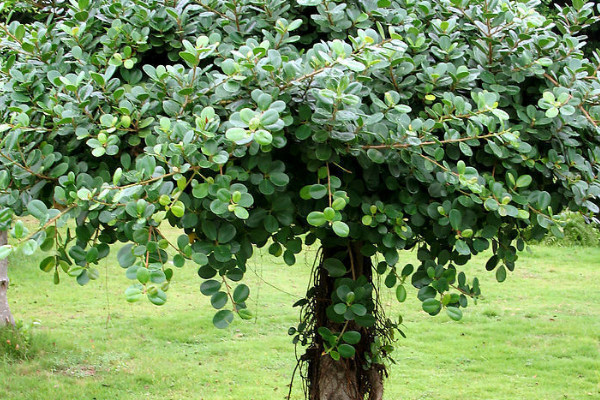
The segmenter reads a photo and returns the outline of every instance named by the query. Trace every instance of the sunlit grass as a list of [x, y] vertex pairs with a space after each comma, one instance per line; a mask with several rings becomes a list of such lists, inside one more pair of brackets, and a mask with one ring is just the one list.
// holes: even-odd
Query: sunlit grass
[[[295, 362], [294, 349], [286, 330], [297, 322], [297, 311], [290, 306], [305, 292], [314, 252], [306, 252], [292, 268], [266, 255], [253, 258], [246, 280], [252, 291], [249, 305], [257, 316], [256, 320], [242, 322], [238, 319], [227, 331], [212, 328], [212, 310], [208, 299], [199, 293], [200, 280], [191, 264], [176, 271], [167, 304], [159, 308], [147, 302], [127, 304], [122, 292], [130, 284], [113, 256], [100, 264], [101, 278], [84, 288], [65, 275], [60, 285], [53, 285], [51, 276], [40, 271], [36, 265], [42, 257], [15, 257], [10, 260], [11, 285], [8, 298], [16, 318], [25, 321], [37, 320], [40, 324], [34, 331], [33, 345], [38, 347], [36, 357], [22, 361], [0, 361], [0, 399], [284, 399]], [[383, 291], [390, 317], [402, 313], [408, 339], [399, 339], [395, 354], [396, 364], [390, 367], [385, 398], [389, 400], [403, 399], [565, 399], [600, 398], [600, 310], [599, 306], [600, 250], [534, 247], [531, 253], [523, 253], [515, 272], [502, 284], [496, 283], [493, 275], [483, 271], [484, 258], [474, 259], [466, 269], [480, 276], [485, 299], [465, 310], [463, 321], [454, 322], [444, 315], [432, 318], [423, 313], [416, 299], [401, 305], [396, 304], [392, 292]], [[301, 399], [301, 387], [297, 379], [292, 398]], [[413, 254], [405, 254], [403, 260], [408, 262]]]

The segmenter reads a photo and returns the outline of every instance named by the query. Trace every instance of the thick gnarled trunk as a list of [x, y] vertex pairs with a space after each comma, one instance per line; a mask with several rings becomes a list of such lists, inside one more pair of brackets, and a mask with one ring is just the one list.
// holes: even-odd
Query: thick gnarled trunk
[[[8, 325], [14, 325], [14, 320], [9, 308], [7, 294], [8, 287], [9, 283], [8, 274], [8, 259], [3, 259], [5, 260], [0, 260], [0, 327]], [[7, 244], [7, 231], [0, 231], [0, 246]]]
[[[361, 332], [361, 342], [355, 345], [356, 353], [353, 358], [342, 358], [337, 362], [324, 352], [325, 347], [318, 333], [312, 347], [308, 349], [306, 356], [308, 360], [308, 399], [313, 400], [381, 400], [383, 396], [383, 375], [385, 371], [383, 365], [372, 365], [368, 368], [363, 367], [366, 365], [365, 353], [369, 351], [375, 335], [375, 327], [367, 328], [358, 326], [355, 322], [351, 321], [346, 330], [355, 330]], [[355, 279], [362, 275], [366, 277], [368, 282], [372, 283], [372, 266], [370, 258], [363, 256], [360, 252], [360, 244], [354, 243], [346, 248], [336, 247], [323, 247], [323, 260], [333, 257], [340, 259], [348, 268], [348, 277]], [[322, 326], [329, 328], [333, 332], [340, 332], [343, 328], [343, 324], [334, 323], [328, 320], [326, 310], [331, 303], [331, 296], [334, 289], [335, 278], [331, 278], [323, 267], [319, 267], [318, 278], [316, 289], [315, 316], [315, 330]], [[344, 257], [339, 256], [345, 253]]]

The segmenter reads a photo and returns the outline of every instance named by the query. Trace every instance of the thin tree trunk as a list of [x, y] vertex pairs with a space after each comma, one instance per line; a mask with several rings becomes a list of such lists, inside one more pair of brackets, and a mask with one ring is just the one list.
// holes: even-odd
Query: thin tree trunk
[[[7, 325], [14, 325], [14, 319], [12, 315], [8, 304], [7, 293], [9, 283], [8, 274], [8, 259], [3, 259], [5, 260], [0, 260], [0, 327]], [[0, 231], [0, 246], [7, 244], [7, 231]]]
[[[338, 361], [333, 360], [329, 354], [323, 354], [324, 346], [321, 338], [317, 335], [312, 349], [308, 348], [306, 356], [309, 360], [308, 372], [309, 388], [308, 396], [310, 400], [381, 400], [383, 396], [383, 376], [385, 369], [382, 365], [372, 365], [368, 368], [363, 367], [366, 365], [365, 353], [369, 351], [374, 340], [375, 332], [374, 328], [361, 327], [352, 321], [347, 329], [361, 332], [361, 342], [355, 345], [356, 355], [350, 359], [343, 358]], [[345, 249], [340, 247], [328, 248], [323, 247], [323, 258], [338, 257], [351, 270], [350, 265], [354, 267], [353, 275], [349, 272], [348, 277], [364, 275], [372, 284], [372, 266], [370, 258], [363, 256], [360, 252], [360, 244], [354, 243]], [[324, 325], [333, 332], [341, 332], [342, 324], [333, 323], [327, 320], [326, 309], [331, 303], [331, 295], [334, 289], [335, 278], [330, 278], [325, 268], [320, 268], [315, 311], [316, 329]], [[347, 256], [342, 257], [338, 256], [345, 251]]]

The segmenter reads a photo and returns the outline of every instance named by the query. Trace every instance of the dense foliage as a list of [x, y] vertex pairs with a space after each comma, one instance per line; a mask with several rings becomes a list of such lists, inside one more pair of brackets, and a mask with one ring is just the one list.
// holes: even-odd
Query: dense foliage
[[[453, 0], [433, 1], [233, 0], [227, 1], [81, 0], [71, 3], [66, 11], [28, 24], [10, 21], [0, 26], [0, 175], [2, 219], [11, 222], [11, 233], [28, 255], [40, 248], [51, 253], [40, 265], [41, 270], [74, 277], [82, 285], [99, 276], [95, 265], [109, 254], [112, 243], [124, 243], [117, 260], [134, 283], [124, 292], [129, 302], [146, 297], [157, 306], [165, 303], [170, 282], [187, 262], [198, 267], [202, 290], [217, 311], [213, 322], [219, 329], [250, 315], [245, 303], [251, 291], [242, 281], [255, 245], [293, 265], [302, 247], [316, 242], [349, 250], [350, 263], [343, 262], [345, 255], [330, 255], [320, 264], [336, 282], [326, 315], [334, 324], [318, 330], [332, 358], [353, 357], [363, 329], [378, 323], [395, 327], [398, 321], [379, 321], [371, 277], [357, 275], [350, 246], [357, 246], [364, 257], [381, 256], [374, 269], [403, 302], [409, 285], [416, 287], [425, 312], [434, 315], [444, 309], [452, 319], [459, 319], [469, 297], [479, 296], [478, 279], [468, 279], [460, 269], [472, 256], [490, 248], [494, 252], [486, 266], [502, 282], [528, 239], [541, 239], [549, 229], [560, 235], [555, 217], [563, 208], [597, 214], [600, 104], [599, 63], [583, 58], [579, 28], [596, 20], [591, 5], [578, 2], [553, 23], [535, 10], [539, 2]], [[418, 249], [419, 265], [398, 265], [398, 250]], [[290, 332], [307, 344], [317, 333], [301, 325]], [[174, 244], [160, 230], [164, 222], [183, 230]], [[40, 229], [29, 233], [18, 217], [28, 215], [38, 218]], [[376, 341], [367, 362], [379, 363], [390, 348], [378, 349]], [[4, 257], [14, 248], [5, 245], [0, 251]], [[357, 330], [345, 330], [351, 320]]]

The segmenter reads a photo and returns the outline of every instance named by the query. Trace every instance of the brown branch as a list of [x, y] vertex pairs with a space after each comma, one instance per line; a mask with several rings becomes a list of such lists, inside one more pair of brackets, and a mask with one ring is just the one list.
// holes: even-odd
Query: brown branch
[[356, 275], [354, 262], [354, 258], [352, 252], [352, 247], [349, 242], [348, 245], [348, 250], [350, 262], [352, 276], [353, 280], [356, 280]]
[[327, 175], [327, 179], [328, 187], [327, 185], [328, 193], [329, 207], [331, 207], [332, 203], [332, 199], [331, 182], [331, 178], [329, 166], [329, 164], [327, 161], [326, 165]]
[[235, 21], [234, 19], [219, 11], [215, 9], [214, 9], [198, 0], [196, 3], [197, 4], [206, 10], [210, 12], [212, 12], [220, 16], [221, 17], [226, 19], [232, 22], [236, 22]]
[[460, 176], [459, 174], [453, 171], [452, 171], [436, 161], [425, 155], [420, 153], [417, 153], [419, 156], [432, 163], [437, 166], [444, 171], [448, 172], [458, 177]]
[[[320, 73], [328, 69], [330, 69], [340, 63], [336, 58], [332, 63], [292, 80], [279, 88], [281, 89], [285, 89], [291, 86], [295, 83], [303, 82], [301, 81], [311, 78]], [[361, 51], [368, 48], [380, 48], [384, 45], [392, 41], [394, 39], [386, 39], [375, 45], [369, 47], [365, 46], [359, 48], [350, 54], [350, 57], [360, 54]]]
[[0, 152], [0, 156], [4, 157], [5, 158], [11, 163], [16, 166], [41, 179], [46, 180], [56, 181], [58, 179], [41, 174], [37, 173], [32, 170], [28, 167], [19, 163], [18, 162], [2, 152]]
[[382, 145], [364, 145], [360, 147], [363, 149], [384, 149], [388, 148], [401, 149], [413, 147], [419, 147], [432, 145], [439, 144], [445, 144], [462, 142], [470, 140], [479, 139], [484, 139], [492, 137], [497, 137], [508, 132], [509, 131], [502, 131], [502, 132], [470, 137], [464, 137], [456, 139], [450, 139], [439, 141], [431, 141], [423, 142], [417, 145], [412, 145], [408, 143], [380, 144]]
[[60, 212], [59, 214], [52, 218], [47, 221], [42, 227], [37, 230], [33, 232], [23, 239], [18, 242], [20, 243], [26, 242], [28, 241], [39, 232], [43, 231], [51, 225], [55, 223], [59, 219], [67, 213], [76, 207], [78, 205], [72, 205]]

